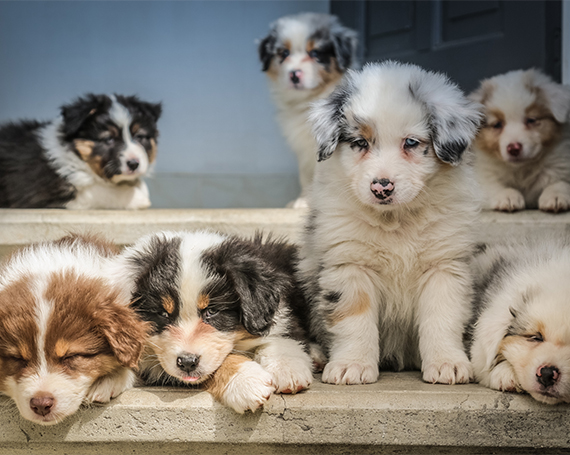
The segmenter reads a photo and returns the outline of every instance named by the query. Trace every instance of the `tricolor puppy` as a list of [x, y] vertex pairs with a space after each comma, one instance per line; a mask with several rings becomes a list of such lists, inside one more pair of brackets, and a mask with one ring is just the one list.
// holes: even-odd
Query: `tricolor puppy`
[[268, 399], [272, 392], [294, 393], [310, 386], [312, 379], [312, 363], [306, 351], [303, 313], [305, 309], [303, 297], [292, 273], [296, 260], [296, 248], [281, 241], [263, 240], [258, 235], [252, 240], [206, 232], [166, 232], [148, 236], [124, 251], [115, 265], [119, 277], [126, 272], [125, 289], [132, 298], [132, 306], [143, 319], [152, 323], [154, 329], [140, 364], [141, 375], [148, 385], [189, 385], [202, 384], [220, 401], [241, 413], [249, 409], [254, 411]]
[[46, 425], [56, 424], [76, 411], [82, 403], [107, 402], [134, 384], [135, 376], [130, 368], [136, 366], [144, 345], [146, 326], [128, 306], [129, 301], [120, 301], [120, 291], [111, 285], [102, 272], [102, 264], [116, 253], [110, 246], [94, 238], [71, 236], [57, 241], [36, 244], [15, 252], [0, 269], [0, 391], [13, 399], [23, 417], [35, 423]]
[[270, 26], [270, 33], [261, 42], [258, 49], [263, 71], [268, 75], [272, 94], [277, 105], [277, 116], [286, 139], [297, 156], [301, 189], [301, 199], [293, 202], [293, 207], [302, 207], [306, 205], [304, 198], [313, 177], [316, 162], [315, 153], [317, 146], [307, 121], [311, 103], [329, 95], [340, 80], [347, 69], [354, 65], [356, 58], [356, 32], [341, 25], [336, 17], [326, 14], [305, 13], [280, 18]]
[[129, 97], [118, 95], [96, 95], [90, 94], [61, 107], [61, 117], [51, 122], [21, 121], [0, 126], [0, 207], [19, 208], [120, 209], [142, 209], [150, 206], [148, 188], [142, 178], [155, 160], [158, 132], [156, 123], [161, 113], [161, 105], [144, 102], [133, 96]]
[[478, 106], [467, 100], [460, 90], [443, 75], [425, 71], [417, 66], [388, 62], [368, 65], [360, 72], [349, 71], [341, 84], [329, 98], [316, 103], [311, 116], [319, 148], [315, 180], [309, 200], [310, 207], [299, 267], [310, 303], [312, 332], [328, 354], [329, 362], [323, 370], [323, 381], [336, 384], [372, 383], [378, 379], [379, 368], [404, 369], [422, 369], [424, 381], [452, 384], [468, 382], [473, 371], [462, 344], [462, 335], [470, 314], [471, 281], [468, 261], [472, 247], [471, 229], [477, 217], [476, 184], [471, 168], [463, 156], [476, 132], [481, 116]]
[[485, 106], [486, 121], [475, 142], [476, 168], [485, 196], [485, 203], [488, 208], [508, 212], [526, 209], [538, 209], [550, 212], [562, 212], [570, 209], [570, 128], [568, 115], [570, 111], [570, 88], [553, 82], [550, 78], [537, 70], [514, 71], [482, 81], [480, 87], [470, 96]]
[[494, 389], [513, 392], [525, 391], [538, 401], [550, 404], [570, 401], [570, 242], [566, 239], [544, 239], [485, 248], [474, 260], [475, 288], [474, 303], [479, 312], [473, 331], [473, 341], [471, 353], [475, 377], [481, 384]]

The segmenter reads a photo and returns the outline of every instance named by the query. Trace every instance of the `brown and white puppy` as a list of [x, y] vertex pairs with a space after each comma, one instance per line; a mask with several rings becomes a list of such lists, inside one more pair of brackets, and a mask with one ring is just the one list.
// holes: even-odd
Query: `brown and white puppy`
[[536, 400], [550, 404], [570, 401], [570, 243], [568, 239], [543, 238], [484, 248], [476, 257], [474, 262], [475, 290], [474, 301], [478, 314], [473, 330], [473, 343], [471, 347], [471, 355], [476, 379], [482, 384], [493, 389], [514, 392], [526, 391]]
[[0, 269], [0, 391], [13, 399], [23, 417], [33, 422], [46, 425], [55, 424], [77, 411], [81, 403], [106, 402], [133, 385], [135, 378], [131, 368], [136, 366], [144, 345], [146, 326], [128, 306], [128, 301], [121, 301], [119, 290], [111, 285], [102, 272], [102, 264], [116, 252], [109, 245], [94, 238], [70, 236], [57, 241], [41, 243], [24, 248], [14, 253]]
[[570, 88], [556, 83], [536, 69], [513, 71], [484, 80], [471, 97], [485, 106], [486, 121], [474, 144], [476, 155], [476, 168], [485, 197], [486, 208], [510, 212], [526, 209], [538, 209], [549, 212], [560, 212], [570, 210], [570, 128], [568, 116], [570, 109]]
[[463, 156], [475, 135], [481, 116], [478, 105], [469, 101], [457, 87], [443, 75], [426, 71], [416, 66], [387, 62], [367, 65], [360, 72], [350, 71], [330, 97], [315, 104], [311, 117], [319, 146], [319, 160], [309, 201], [310, 212], [300, 253], [299, 275], [306, 288], [311, 310], [311, 333], [324, 348], [329, 358], [322, 375], [324, 383], [355, 384], [376, 382], [380, 369], [422, 369], [424, 381], [452, 384], [468, 382], [473, 371], [462, 344], [462, 334], [470, 316], [470, 275], [468, 260], [472, 247], [472, 229], [477, 217], [476, 183], [471, 168]]
[[297, 156], [301, 189], [301, 198], [291, 203], [293, 207], [306, 207], [304, 197], [313, 178], [316, 161], [317, 145], [311, 132], [308, 116], [311, 103], [329, 95], [339, 82], [346, 70], [355, 64], [357, 43], [356, 32], [341, 25], [336, 17], [328, 14], [304, 13], [282, 17], [270, 25], [270, 33], [259, 44], [259, 56], [270, 83], [271, 91], [277, 107], [277, 117], [287, 141]]
[[265, 403], [273, 391], [293, 394], [310, 386], [312, 379], [312, 363], [306, 351], [304, 323], [305, 302], [293, 274], [296, 258], [296, 248], [284, 242], [265, 240], [258, 236], [251, 240], [208, 232], [164, 232], [145, 237], [123, 252], [115, 263], [116, 275], [123, 283], [127, 297], [132, 298], [132, 306], [143, 319], [152, 323], [153, 331], [140, 364], [141, 377], [150, 385], [202, 385], [220, 401], [241, 413], [249, 409], [253, 411]]

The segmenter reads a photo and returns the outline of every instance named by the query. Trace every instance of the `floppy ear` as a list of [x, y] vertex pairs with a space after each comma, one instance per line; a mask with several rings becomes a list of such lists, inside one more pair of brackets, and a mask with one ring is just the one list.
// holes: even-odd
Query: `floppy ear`
[[112, 103], [110, 98], [105, 95], [99, 95], [89, 94], [82, 98], [79, 98], [72, 103], [64, 105], [60, 108], [61, 114], [64, 120], [62, 128], [62, 131], [66, 139], [77, 132], [88, 118], [101, 112], [108, 110]]
[[267, 36], [259, 43], [258, 49], [259, 57], [262, 63], [262, 71], [266, 71], [270, 68], [271, 61], [274, 56], [276, 51], [275, 47], [277, 39], [275, 27], [273, 27], [268, 36]]
[[339, 23], [332, 27], [331, 36], [338, 68], [340, 71], [344, 71], [354, 65], [356, 59], [357, 37], [357, 33], [353, 30], [343, 26]]
[[151, 103], [140, 100], [137, 96], [125, 96], [114, 94], [114, 95], [118, 101], [128, 103], [136, 106], [140, 113], [151, 118], [156, 123], [160, 117], [162, 113], [162, 107], [161, 103]]
[[412, 96], [424, 104], [428, 114], [434, 150], [438, 158], [443, 162], [455, 165], [459, 163], [464, 152], [470, 145], [475, 136], [483, 118], [481, 105], [469, 100], [455, 84], [442, 74], [430, 72], [422, 72], [415, 75], [410, 82], [409, 88]]
[[539, 71], [534, 69], [531, 69], [526, 72], [531, 81], [530, 83], [540, 92], [544, 94], [553, 116], [558, 123], [565, 123], [569, 121], [570, 105], [570, 87], [554, 82], [551, 78]]
[[346, 125], [346, 118], [344, 114], [344, 109], [352, 93], [352, 79], [350, 71], [328, 98], [319, 100], [312, 104], [309, 119], [312, 124], [313, 132], [318, 145], [317, 158], [319, 162], [327, 159], [331, 156], [338, 146], [342, 138], [343, 131]]

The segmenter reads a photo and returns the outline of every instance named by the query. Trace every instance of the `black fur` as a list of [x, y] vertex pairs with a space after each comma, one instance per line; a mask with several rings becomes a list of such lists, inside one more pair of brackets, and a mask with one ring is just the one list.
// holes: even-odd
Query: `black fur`
[[275, 29], [273, 28], [269, 34], [261, 41], [258, 47], [259, 57], [262, 63], [262, 71], [265, 72], [269, 69], [273, 56], [277, 53], [275, 47], [277, 38]]

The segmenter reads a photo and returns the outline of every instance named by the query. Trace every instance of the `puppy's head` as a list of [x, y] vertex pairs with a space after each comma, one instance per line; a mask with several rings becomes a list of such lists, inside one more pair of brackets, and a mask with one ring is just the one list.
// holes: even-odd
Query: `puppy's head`
[[431, 177], [444, 166], [457, 165], [474, 136], [479, 124], [481, 115], [477, 105], [467, 100], [459, 89], [443, 75], [425, 71], [417, 66], [389, 62], [366, 65], [361, 72], [350, 71], [342, 82], [328, 98], [315, 103], [311, 115], [315, 137], [318, 143], [318, 160], [323, 161], [334, 155], [342, 170], [338, 185], [342, 185], [362, 203], [373, 207], [388, 208], [412, 203], [417, 196], [425, 190]]
[[554, 82], [547, 76], [536, 70], [532, 69], [527, 71], [517, 70], [482, 81], [480, 87], [469, 96], [485, 106], [485, 122], [476, 140], [477, 148], [508, 163], [516, 164], [531, 161], [541, 156], [543, 152], [559, 140], [563, 124], [567, 122], [570, 109], [570, 92], [568, 88]]
[[567, 302], [570, 291], [567, 278], [568, 267], [563, 275], [560, 270], [550, 269], [548, 273], [540, 272], [541, 282], [540, 286], [531, 287], [520, 294], [511, 308], [512, 321], [499, 347], [497, 361], [505, 359], [512, 365], [521, 387], [539, 401], [550, 404], [562, 402], [570, 402], [570, 307]]
[[154, 330], [149, 340], [148, 351], [141, 365], [142, 374], [150, 383], [169, 382], [164, 372], [179, 381], [189, 384], [198, 384], [209, 378], [238, 343], [254, 343], [271, 328], [284, 289], [290, 285], [288, 278], [276, 272], [260, 253], [260, 243], [203, 232], [191, 233], [164, 233], [147, 237], [123, 254], [134, 277], [134, 283], [132, 307], [146, 320], [153, 324]]
[[61, 138], [80, 158], [86, 162], [98, 176], [114, 183], [118, 183], [135, 180], [146, 174], [156, 157], [157, 139], [158, 135], [157, 122], [161, 114], [161, 105], [144, 102], [133, 96], [127, 97], [119, 95], [97, 95], [89, 94], [72, 103], [61, 107], [63, 122], [60, 130]]
[[[4, 278], [0, 286], [0, 390], [14, 400], [22, 416], [33, 422], [46, 425], [55, 424], [75, 412], [86, 398], [92, 386], [101, 378], [122, 368], [135, 366], [144, 346], [145, 326], [125, 304], [121, 304], [117, 291], [95, 273], [98, 249], [68, 239], [62, 242], [35, 246], [14, 255], [2, 270]], [[91, 265], [82, 266], [84, 262]]]
[[310, 91], [321, 88], [331, 83], [336, 83], [347, 69], [354, 63], [356, 56], [356, 33], [352, 30], [342, 26], [336, 17], [326, 14], [304, 13], [298, 15], [282, 17], [271, 25], [270, 33], [261, 42], [258, 49], [263, 71], [283, 89], [294, 91]]

